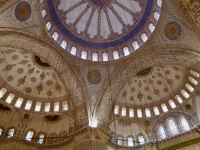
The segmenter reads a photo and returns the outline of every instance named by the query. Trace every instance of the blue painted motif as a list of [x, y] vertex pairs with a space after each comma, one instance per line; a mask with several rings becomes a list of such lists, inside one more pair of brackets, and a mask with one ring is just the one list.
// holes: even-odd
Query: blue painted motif
[[55, 8], [54, 1], [52, 0], [48, 0], [47, 3], [50, 13], [52, 19], [55, 23], [60, 31], [65, 37], [78, 44], [81, 46], [82, 46], [95, 49], [105, 49], [118, 46], [123, 44], [131, 39], [135, 36], [141, 31], [148, 20], [152, 9], [154, 4], [154, 0], [147, 0], [145, 11], [141, 19], [138, 23], [135, 28], [134, 28], [128, 33], [124, 36], [119, 39], [109, 42], [104, 42], [100, 43], [96, 42], [87, 41], [79, 37], [78, 37], [72, 33], [64, 26], [62, 22], [59, 18]]

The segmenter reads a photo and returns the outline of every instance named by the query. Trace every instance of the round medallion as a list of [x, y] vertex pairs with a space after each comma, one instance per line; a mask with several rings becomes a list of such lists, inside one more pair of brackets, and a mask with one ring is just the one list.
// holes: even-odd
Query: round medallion
[[97, 84], [101, 81], [102, 77], [101, 73], [97, 70], [90, 70], [87, 74], [87, 78], [89, 82], [93, 84]]
[[7, 78], [8, 81], [13, 81], [14, 77], [11, 75], [10, 74]]
[[31, 93], [32, 91], [33, 90], [29, 87], [28, 87], [25, 89], [26, 93]]
[[31, 79], [31, 82], [35, 83], [33, 82], [36, 82], [37, 79], [35, 78], [37, 77], [31, 77], [30, 81]]
[[[125, 0], [127, 1], [121, 0], [75, 0], [56, 0], [54, 1], [45, 1], [41, 2], [42, 11], [41, 13], [44, 20], [46, 24], [47, 29], [50, 33], [55, 41], [63, 48], [72, 54], [83, 59], [95, 61], [106, 61], [118, 59], [128, 55], [138, 49], [142, 44], [148, 40], [148, 38], [154, 30], [158, 20], [159, 20], [162, 4], [159, 0]], [[158, 14], [155, 18], [154, 13]]]
[[171, 40], [177, 40], [181, 35], [182, 31], [181, 27], [178, 23], [174, 22], [169, 22], [165, 27], [165, 28], [164, 32], [167, 38]]
[[150, 122], [149, 121], [145, 121], [145, 125], [148, 126], [150, 125]]
[[27, 21], [30, 17], [31, 15], [31, 7], [29, 3], [25, 1], [22, 1], [18, 3], [15, 9], [15, 16], [17, 19], [18, 20], [21, 22]]
[[0, 63], [3, 63], [5, 60], [5, 58], [0, 58]]
[[24, 69], [22, 68], [18, 68], [17, 71], [17, 73], [22, 74], [24, 71]]
[[12, 58], [12, 60], [16, 60], [20, 57], [17, 55], [13, 55]]
[[29, 118], [29, 114], [24, 114], [24, 119], [28, 119]]

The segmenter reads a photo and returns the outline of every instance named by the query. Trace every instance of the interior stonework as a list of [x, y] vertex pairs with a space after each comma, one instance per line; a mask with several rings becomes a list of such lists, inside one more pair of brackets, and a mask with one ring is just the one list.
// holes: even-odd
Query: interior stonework
[[200, 150], [200, 90], [199, 86], [200, 76], [200, 0], [194, 0], [60, 0], [2, 0], [0, 4], [0, 137], [0, 150], [50, 150], [126, 150], [130, 149], [137, 150]]

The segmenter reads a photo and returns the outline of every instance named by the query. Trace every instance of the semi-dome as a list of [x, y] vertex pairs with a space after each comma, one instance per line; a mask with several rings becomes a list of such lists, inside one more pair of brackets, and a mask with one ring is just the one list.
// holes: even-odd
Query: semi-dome
[[95, 61], [106, 61], [118, 59], [128, 55], [132, 53], [138, 49], [144, 42], [146, 42], [154, 30], [160, 16], [162, 4], [161, 0], [89, 0], [69, 0], [67, 1], [63, 0], [59, 0], [51, 1], [41, 0], [41, 11], [46, 27], [50, 34], [57, 43], [64, 49], [68, 52], [74, 55], [83, 59]]

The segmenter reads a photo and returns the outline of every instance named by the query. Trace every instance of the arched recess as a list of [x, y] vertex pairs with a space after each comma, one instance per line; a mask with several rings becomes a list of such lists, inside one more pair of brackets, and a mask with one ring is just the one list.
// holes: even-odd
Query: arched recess
[[[38, 56], [47, 62], [55, 71], [59, 77], [65, 87], [65, 88], [71, 95], [72, 102], [74, 106], [75, 116], [75, 120], [79, 120], [77, 124], [88, 125], [88, 115], [87, 111], [86, 102], [84, 98], [85, 97], [83, 92], [82, 87], [75, 74], [71, 68], [68, 62], [58, 53], [57, 48], [49, 44], [43, 39], [39, 38], [34, 35], [34, 36], [29, 33], [12, 31], [8, 30], [0, 31], [0, 34], [4, 34], [1, 36], [0, 41], [1, 48], [14, 49], [24, 51], [24, 53], [30, 53]], [[17, 58], [12, 58], [15, 59]]]
[[[169, 112], [158, 117], [158, 118], [152, 125], [152, 127], [150, 131], [151, 131], [149, 135], [152, 137], [153, 137], [157, 136], [155, 135], [157, 130], [158, 130], [158, 125], [163, 125], [166, 135], [169, 134], [171, 134], [167, 130], [166, 128], [167, 124], [166, 124], [168, 120], [166, 120], [172, 118], [175, 122], [178, 130], [180, 133], [178, 134], [184, 133], [182, 132], [186, 132], [187, 131], [182, 131], [180, 123], [180, 117], [182, 117], [183, 116], [187, 121], [190, 127], [191, 130], [194, 127], [196, 127], [192, 125], [195, 123], [196, 118], [192, 115], [189, 113], [185, 112], [183, 113], [182, 111], [178, 110], [177, 111]], [[170, 137], [169, 135], [168, 138]]]
[[16, 110], [11, 106], [7, 104], [1, 100], [0, 101], [0, 126], [3, 127], [4, 130], [2, 135], [4, 136], [2, 137], [8, 137], [6, 136], [8, 129], [10, 129], [12, 127], [18, 130], [21, 130], [22, 126], [22, 121], [20, 116]]
[[[98, 100], [98, 104], [96, 106], [96, 111], [98, 118], [99, 122], [103, 123], [107, 121], [112, 110], [113, 106], [115, 103], [117, 94], [118, 94], [123, 87], [128, 81], [132, 76], [141, 70], [148, 67], [149, 66], [153, 66], [155, 65], [160, 66], [161, 62], [163, 64], [172, 64], [187, 67], [185, 68], [191, 67], [195, 67], [198, 71], [198, 59], [199, 55], [198, 53], [194, 53], [188, 50], [179, 49], [175, 50], [170, 50], [166, 51], [165, 49], [163, 49], [153, 52], [145, 53], [131, 59], [119, 69], [120, 71], [113, 77], [109, 83], [105, 88]], [[139, 58], [143, 58], [142, 60]], [[156, 55], [154, 54], [157, 53]]]
[[[40, 115], [38, 116], [33, 118], [27, 123], [25, 128], [24, 131], [24, 140], [26, 136], [26, 133], [28, 133], [28, 131], [34, 131], [33, 142], [37, 142], [37, 138], [36, 136], [40, 133], [44, 133], [45, 137], [46, 140], [44, 141], [48, 144], [49, 144], [53, 141], [62, 142], [62, 137], [64, 136], [68, 136], [71, 132], [72, 134], [73, 129], [75, 129], [75, 124], [73, 120], [67, 116], [60, 113], [56, 113], [52, 114]], [[56, 138], [51, 138], [52, 136], [50, 135], [56, 135]], [[64, 133], [66, 134], [61, 134]]]

